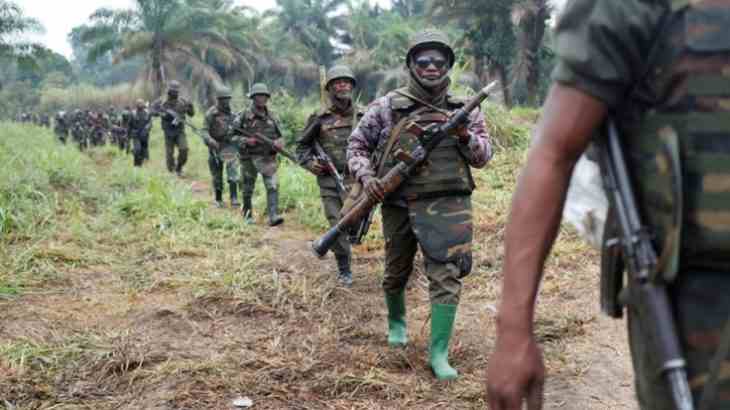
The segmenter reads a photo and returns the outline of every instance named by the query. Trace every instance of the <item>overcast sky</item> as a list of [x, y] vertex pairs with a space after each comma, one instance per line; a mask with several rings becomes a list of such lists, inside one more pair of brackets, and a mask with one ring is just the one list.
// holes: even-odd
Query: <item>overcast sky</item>
[[[131, 6], [132, 0], [83, 0], [61, 1], [39, 0], [17, 0], [27, 15], [39, 19], [47, 31], [40, 37], [39, 41], [45, 44], [49, 48], [71, 58], [71, 48], [66, 39], [72, 28], [84, 23], [92, 12], [100, 7], [125, 8]], [[272, 8], [276, 0], [237, 0], [241, 4], [248, 5], [261, 10]], [[386, 6], [391, 0], [370, 0]], [[563, 3], [567, 0], [552, 0], [556, 3]]]

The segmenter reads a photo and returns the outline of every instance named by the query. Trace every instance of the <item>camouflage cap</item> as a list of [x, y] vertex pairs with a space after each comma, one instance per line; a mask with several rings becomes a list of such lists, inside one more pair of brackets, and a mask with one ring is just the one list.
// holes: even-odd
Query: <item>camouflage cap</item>
[[406, 56], [406, 64], [409, 68], [413, 55], [417, 52], [426, 49], [433, 48], [441, 50], [445, 52], [449, 61], [449, 67], [452, 67], [455, 61], [455, 55], [453, 49], [450, 44], [448, 37], [444, 32], [436, 29], [426, 29], [415, 34], [411, 37], [409, 49]]
[[353, 86], [357, 86], [357, 81], [352, 71], [348, 66], [344, 65], [336, 65], [329, 69], [327, 73], [326, 80], [326, 87], [329, 87], [330, 83], [335, 80], [340, 79], [348, 79], [353, 82]]
[[219, 86], [216, 91], [216, 95], [218, 99], [228, 99], [232, 98], [232, 90], [229, 88], [225, 86]]
[[180, 83], [178, 81], [174, 80], [171, 80], [168, 86], [168, 92], [179, 92], [181, 87]]
[[248, 95], [249, 98], [253, 98], [256, 95], [262, 94], [270, 97], [271, 95], [268, 88], [266, 84], [262, 83], [257, 83], [253, 84]]

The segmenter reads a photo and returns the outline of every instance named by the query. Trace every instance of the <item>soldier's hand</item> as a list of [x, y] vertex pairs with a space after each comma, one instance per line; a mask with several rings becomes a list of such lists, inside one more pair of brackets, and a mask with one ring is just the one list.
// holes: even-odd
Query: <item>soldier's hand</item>
[[368, 196], [372, 199], [378, 202], [384, 202], [385, 192], [384, 187], [379, 179], [371, 176], [363, 177], [363, 186]]
[[258, 140], [256, 138], [248, 137], [250, 138], [246, 138], [246, 145], [249, 146], [255, 146], [258, 144]]
[[490, 410], [523, 410], [523, 401], [526, 401], [528, 410], [542, 410], [543, 390], [545, 375], [545, 370], [541, 351], [533, 335], [528, 332], [504, 332], [498, 333], [497, 345], [489, 358], [486, 384], [487, 398]]
[[316, 160], [312, 160], [309, 164], [309, 168], [314, 174], [319, 175], [324, 175], [328, 172], [326, 168], [320, 161]]
[[466, 124], [461, 124], [452, 130], [451, 135], [459, 141], [459, 143], [466, 145], [470, 142], [471, 136], [469, 133], [468, 128]]
[[284, 146], [284, 145], [281, 139], [278, 139], [274, 141], [274, 148], [279, 151], [283, 150]]

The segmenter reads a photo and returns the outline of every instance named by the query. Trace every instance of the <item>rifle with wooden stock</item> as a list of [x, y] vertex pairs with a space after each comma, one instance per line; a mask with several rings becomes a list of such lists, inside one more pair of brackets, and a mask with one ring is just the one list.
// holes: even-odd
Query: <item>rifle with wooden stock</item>
[[[485, 87], [462, 107], [454, 112], [445, 123], [428, 127], [424, 129], [419, 129], [421, 144], [411, 153], [400, 152], [395, 154], [399, 161], [381, 180], [381, 184], [386, 195], [396, 191], [419, 167], [427, 161], [431, 152], [454, 130], [466, 122], [471, 112], [479, 106], [499, 84], [495, 81]], [[341, 234], [345, 234], [369, 214], [373, 207], [379, 202], [363, 191], [351, 209], [339, 222], [320, 238], [312, 244], [313, 251], [320, 258], [325, 256]]]

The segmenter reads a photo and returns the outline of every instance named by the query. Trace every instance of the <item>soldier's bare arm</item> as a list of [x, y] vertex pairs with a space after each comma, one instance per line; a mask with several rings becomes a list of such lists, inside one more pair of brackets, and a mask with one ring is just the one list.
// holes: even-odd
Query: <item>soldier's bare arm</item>
[[544, 369], [541, 354], [533, 335], [533, 318], [535, 302], [545, 260], [558, 231], [567, 188], [574, 165], [587, 146], [594, 131], [606, 117], [607, 109], [603, 102], [577, 89], [555, 84], [550, 91], [537, 132], [535, 141], [529, 152], [527, 164], [519, 180], [513, 199], [509, 222], [506, 229], [504, 275], [501, 303], [498, 318], [497, 344], [490, 359], [487, 379], [488, 399], [491, 410], [521, 410], [522, 400], [527, 399], [529, 410], [541, 408]]

